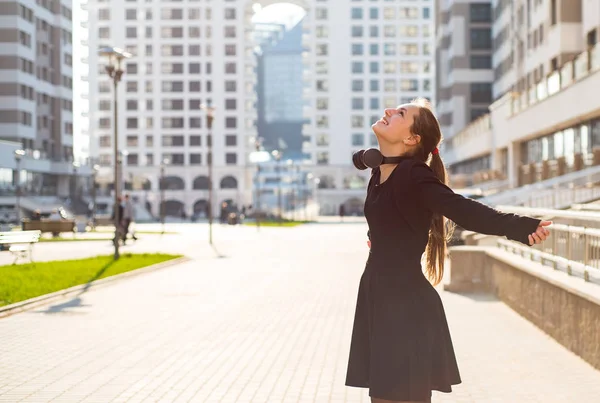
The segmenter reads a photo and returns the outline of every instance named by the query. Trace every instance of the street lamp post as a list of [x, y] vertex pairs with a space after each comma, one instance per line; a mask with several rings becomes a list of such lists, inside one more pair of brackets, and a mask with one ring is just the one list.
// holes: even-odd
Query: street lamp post
[[[254, 212], [255, 210], [255, 218], [257, 230], [261, 229], [260, 228], [260, 194], [261, 196], [260, 189], [260, 164], [258, 160], [256, 163], [257, 166], [256, 171], [256, 198]], [[255, 143], [255, 150], [257, 153], [260, 152], [261, 146], [261, 138], [257, 136]]]
[[278, 221], [279, 225], [282, 225], [282, 195], [281, 178], [282, 180], [280, 161], [281, 161], [282, 153], [277, 150], [273, 150], [272, 154], [276, 161], [277, 180], [278, 184]]
[[165, 180], [165, 172], [166, 166], [171, 162], [167, 157], [161, 161], [160, 168], [160, 177], [159, 181], [160, 197], [160, 217], [161, 223], [162, 233], [164, 236], [165, 230], [165, 218], [166, 214], [165, 193], [165, 189], [166, 185]]
[[21, 173], [20, 165], [22, 157], [25, 156], [25, 150], [19, 149], [14, 151], [14, 155], [16, 164], [16, 180], [15, 178], [16, 186], [16, 215], [17, 223], [20, 223], [21, 219], [21, 209], [20, 205], [21, 189], [21, 177], [20, 173]]
[[206, 111], [208, 135], [207, 143], [208, 147], [207, 164], [208, 162], [208, 189], [209, 193], [208, 198], [208, 210], [209, 232], [209, 244], [213, 245], [212, 229], [213, 219], [213, 158], [212, 147], [213, 143], [212, 134], [212, 127], [214, 119], [215, 108], [211, 106], [210, 101], [206, 104], [202, 104], [201, 109]]
[[76, 198], [77, 194], [77, 178], [78, 170], [79, 166], [80, 166], [78, 162], [74, 161], [72, 164], [73, 168], [73, 182], [71, 199], [73, 200]]
[[122, 68], [122, 61], [127, 58], [131, 57], [131, 54], [119, 48], [109, 47], [104, 47], [99, 50], [99, 55], [107, 57], [108, 61], [105, 67], [107, 74], [113, 81], [114, 92], [113, 105], [114, 119], [113, 117], [114, 137], [114, 223], [115, 227], [114, 246], [114, 260], [120, 257], [119, 249], [120, 229], [120, 222], [121, 218], [119, 212], [120, 184], [118, 161], [119, 156], [118, 149], [118, 95], [117, 91], [118, 85], [124, 72]]
[[97, 175], [100, 169], [100, 165], [95, 165], [93, 166], [92, 175], [92, 209], [91, 216], [92, 228], [94, 228], [95, 230], [96, 224], [96, 211], [97, 207], [96, 196], [96, 181]]

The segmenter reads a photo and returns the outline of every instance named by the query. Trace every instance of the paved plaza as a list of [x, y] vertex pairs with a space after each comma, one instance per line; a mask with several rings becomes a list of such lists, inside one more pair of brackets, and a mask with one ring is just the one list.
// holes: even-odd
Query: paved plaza
[[[359, 278], [367, 255], [365, 223], [324, 223], [291, 228], [266, 228], [215, 226], [217, 253], [208, 246], [206, 224], [172, 226], [179, 234], [141, 236], [140, 241], [123, 249], [134, 252], [157, 251], [186, 254], [192, 261], [116, 282], [33, 310], [0, 319], [0, 402], [370, 402], [367, 390], [343, 386]], [[503, 304], [489, 297], [451, 294], [440, 290], [446, 309], [463, 381], [452, 394], [434, 394], [433, 402], [518, 403], [594, 403], [600, 400], [600, 374]], [[38, 244], [35, 248], [36, 259], [43, 260], [111, 253], [108, 241]]]

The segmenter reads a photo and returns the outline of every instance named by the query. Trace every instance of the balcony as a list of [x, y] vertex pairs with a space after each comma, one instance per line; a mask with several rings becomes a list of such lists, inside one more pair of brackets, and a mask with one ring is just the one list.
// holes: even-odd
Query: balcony
[[[580, 54], [572, 61], [563, 65], [561, 69], [549, 75], [539, 83], [520, 93], [513, 93], [505, 115], [504, 109], [497, 117], [492, 116], [493, 123], [496, 131], [504, 133], [506, 141], [519, 141], [523, 139], [555, 130], [559, 130], [580, 120], [596, 116], [600, 113], [600, 99], [595, 92], [600, 86], [600, 45], [596, 45], [593, 49]], [[493, 105], [492, 110], [496, 109]]]
[[474, 121], [446, 142], [443, 152], [445, 163], [450, 164], [475, 158], [492, 153], [492, 132], [490, 115], [487, 114]]

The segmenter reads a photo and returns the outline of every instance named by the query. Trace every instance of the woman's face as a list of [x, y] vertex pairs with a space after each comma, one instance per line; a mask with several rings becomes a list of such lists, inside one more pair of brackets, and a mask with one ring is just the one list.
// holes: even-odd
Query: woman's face
[[407, 137], [411, 136], [410, 128], [414, 122], [414, 117], [419, 113], [420, 107], [414, 104], [403, 104], [396, 108], [391, 108], [385, 109], [383, 117], [372, 125], [372, 129], [379, 140], [383, 140], [388, 143], [393, 144], [401, 142]]

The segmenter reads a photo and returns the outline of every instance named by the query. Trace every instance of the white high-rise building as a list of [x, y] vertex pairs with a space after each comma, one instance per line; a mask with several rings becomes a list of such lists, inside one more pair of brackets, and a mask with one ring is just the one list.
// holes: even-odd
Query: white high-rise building
[[[251, 202], [253, 167], [247, 163], [248, 152], [253, 152], [256, 135], [256, 63], [251, 22], [254, 4], [292, 3], [305, 8], [304, 29], [304, 117], [309, 119], [303, 130], [305, 152], [311, 155], [307, 167], [319, 181], [318, 197], [324, 214], [336, 212], [341, 203], [362, 203], [368, 173], [358, 173], [351, 164], [351, 153], [377, 144], [370, 128], [387, 107], [394, 107], [417, 96], [434, 97], [434, 70], [433, 5], [430, 0], [366, 1], [336, 0], [253, 1], [241, 0], [126, 1], [117, 7], [107, 1], [89, 0], [89, 45], [92, 50], [107, 45], [124, 48], [135, 56], [125, 62], [125, 73], [119, 88], [119, 148], [124, 151], [124, 177], [127, 189], [130, 182], [136, 196], [150, 202], [154, 213], [158, 212], [160, 165], [166, 158], [169, 162], [165, 169], [167, 210], [170, 214], [202, 212], [207, 202], [207, 132], [205, 115], [199, 104], [209, 102], [217, 109], [213, 132], [215, 206], [228, 199], [243, 205]], [[113, 164], [112, 87], [102, 67], [103, 62], [94, 51], [90, 51], [90, 112], [91, 152], [106, 169], [100, 172], [106, 182], [112, 181], [109, 167]]]

